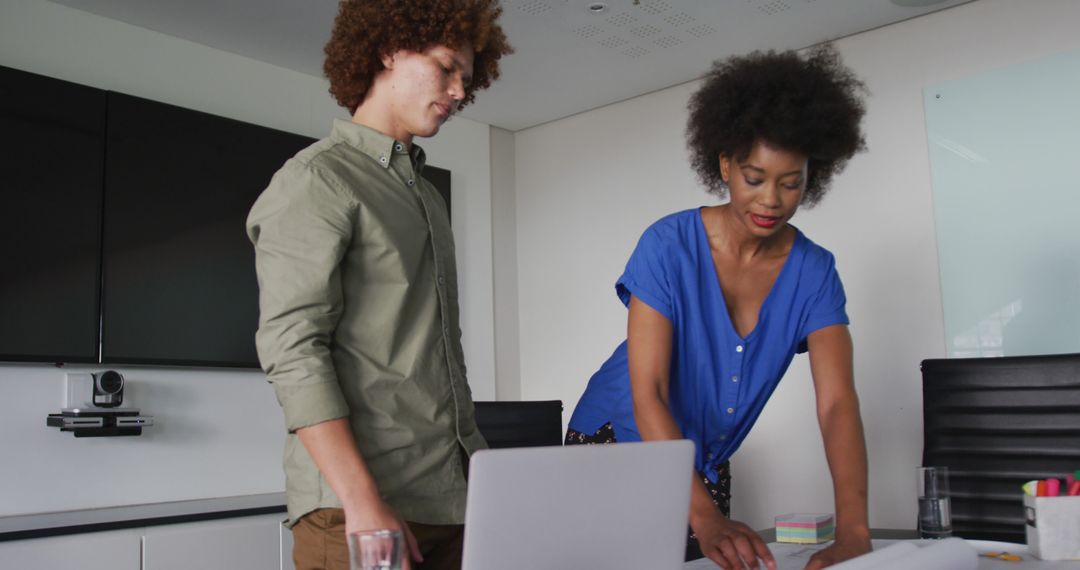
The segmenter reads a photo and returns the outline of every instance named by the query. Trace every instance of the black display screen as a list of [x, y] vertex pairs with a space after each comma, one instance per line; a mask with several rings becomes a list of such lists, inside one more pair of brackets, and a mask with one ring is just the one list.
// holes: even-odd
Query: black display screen
[[7, 68], [0, 68], [0, 359], [21, 361], [94, 362], [98, 360], [101, 186], [103, 176], [105, 91]]
[[[252, 204], [282, 164], [315, 139], [130, 96], [0, 67], [0, 361], [238, 367], [259, 367], [253, 339], [258, 323], [258, 293], [253, 248], [246, 236], [245, 221]], [[450, 171], [431, 166], [423, 174], [437, 187], [450, 210]]]
[[258, 298], [253, 249], [245, 233], [245, 219], [253, 203], [282, 164], [314, 139], [112, 92], [108, 94], [108, 144], [104, 206], [104, 275], [102, 357], [104, 363], [131, 363], [258, 367], [254, 338], [258, 322]]

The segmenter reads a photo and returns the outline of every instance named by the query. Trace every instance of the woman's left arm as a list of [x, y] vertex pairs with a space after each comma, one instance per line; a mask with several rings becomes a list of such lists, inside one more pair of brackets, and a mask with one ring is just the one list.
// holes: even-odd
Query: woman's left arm
[[808, 344], [812, 376], [815, 388], [817, 415], [822, 434], [826, 456], [833, 482], [836, 514], [836, 539], [833, 544], [811, 557], [805, 570], [816, 570], [869, 552], [871, 548], [868, 521], [867, 494], [867, 459], [865, 442], [858, 401], [854, 386], [852, 342], [847, 325], [833, 325], [815, 331], [808, 336]]

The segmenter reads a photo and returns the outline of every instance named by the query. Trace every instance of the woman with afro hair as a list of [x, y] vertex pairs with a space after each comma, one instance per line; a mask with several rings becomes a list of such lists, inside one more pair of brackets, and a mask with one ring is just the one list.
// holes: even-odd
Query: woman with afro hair
[[689, 103], [687, 138], [692, 164], [706, 188], [728, 201], [668, 215], [646, 229], [616, 285], [616, 293], [629, 309], [627, 338], [591, 379], [569, 423], [567, 443], [601, 443], [688, 438], [696, 443], [696, 479], [692, 491], [687, 558], [706, 556], [725, 569], [776, 565], [762, 539], [747, 525], [729, 519], [730, 477], [728, 460], [743, 441], [796, 354], [809, 351], [818, 416], [836, 497], [836, 542], [813, 556], [807, 569], [821, 568], [869, 551], [866, 450], [853, 377], [853, 358], [844, 291], [831, 253], [814, 243], [789, 222], [800, 206], [817, 204], [828, 188], [830, 180], [864, 144], [860, 123], [864, 112], [862, 83], [841, 63], [835, 49], [826, 44], [807, 52], [757, 52], [717, 62]]
[[349, 112], [351, 120], [335, 120], [330, 136], [311, 145], [286, 162], [254, 204], [246, 223], [254, 247], [260, 294], [260, 319], [256, 340], [260, 361], [283, 409], [287, 431], [284, 458], [287, 502], [296, 569], [349, 569], [347, 534], [362, 530], [389, 529], [403, 534], [406, 569], [459, 569], [461, 562], [466, 482], [463, 472], [470, 453], [486, 445], [476, 426], [462, 351], [453, 242], [446, 203], [422, 175], [426, 157], [414, 138], [435, 136], [443, 124], [499, 76], [499, 59], [512, 51], [497, 20], [502, 12], [497, 0], [342, 0], [326, 50], [325, 70], [333, 97]]

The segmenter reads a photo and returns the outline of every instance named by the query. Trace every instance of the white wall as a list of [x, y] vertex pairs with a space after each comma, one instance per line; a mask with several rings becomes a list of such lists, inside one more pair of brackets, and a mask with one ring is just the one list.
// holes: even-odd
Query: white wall
[[494, 280], [493, 301], [495, 309], [496, 391], [498, 400], [521, 400], [518, 306], [518, 272], [516, 230], [515, 153], [515, 134], [496, 127], [490, 127], [491, 141], [492, 219]]
[[[158, 422], [138, 438], [80, 439], [45, 426], [45, 416], [61, 408], [64, 370], [48, 365], [4, 365], [0, 365], [0, 442], [4, 467], [0, 471], [0, 516], [62, 510], [282, 491], [284, 486], [280, 465], [283, 423], [271, 390], [259, 372], [188, 369], [121, 368], [128, 380], [128, 399]], [[3, 0], [0, 4], [0, 64], [11, 67], [316, 137], [326, 136], [333, 118], [346, 116], [331, 100], [322, 80], [40, 0]], [[454, 219], [461, 286], [462, 324], [470, 381], [477, 399], [495, 399], [493, 328], [489, 126], [456, 117], [437, 138], [422, 141], [432, 164], [453, 170]], [[92, 481], [109, 481], [108, 485], [89, 490]]]
[[[870, 503], [872, 527], [913, 528], [915, 517], [913, 469], [921, 461], [921, 413], [920, 360], [945, 356], [930, 180], [921, 90], [926, 85], [1080, 47], [1074, 24], [1080, 20], [1080, 3], [1070, 0], [1015, 1], [982, 0], [840, 40], [835, 45], [872, 91], [865, 123], [870, 151], [855, 158], [818, 209], [798, 213], [794, 221], [811, 238], [834, 252], [847, 290], [856, 350], [856, 375], [870, 452]], [[697, 84], [690, 83], [516, 133], [516, 170], [522, 395], [524, 399], [562, 398], [569, 414], [589, 377], [625, 335], [625, 314], [612, 287], [643, 228], [668, 212], [714, 202], [699, 189], [689, 170], [683, 137], [686, 100]], [[757, 528], [772, 526], [772, 517], [787, 512], [833, 512], [832, 490], [813, 411], [813, 393], [805, 356], [797, 359], [755, 429], [734, 458], [734, 515]]]

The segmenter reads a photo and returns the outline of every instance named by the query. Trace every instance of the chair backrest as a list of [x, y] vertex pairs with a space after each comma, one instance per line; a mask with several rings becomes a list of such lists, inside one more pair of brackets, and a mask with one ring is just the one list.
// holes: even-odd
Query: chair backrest
[[562, 402], [558, 400], [550, 401], [475, 401], [476, 421], [479, 429], [491, 448], [526, 447], [561, 445], [563, 440], [562, 429]]
[[952, 497], [953, 534], [966, 538], [1025, 542], [1022, 484], [1030, 480], [1060, 477], [1080, 467], [1080, 354], [959, 359], [931, 359], [922, 361], [924, 429], [923, 466], [949, 466]]

